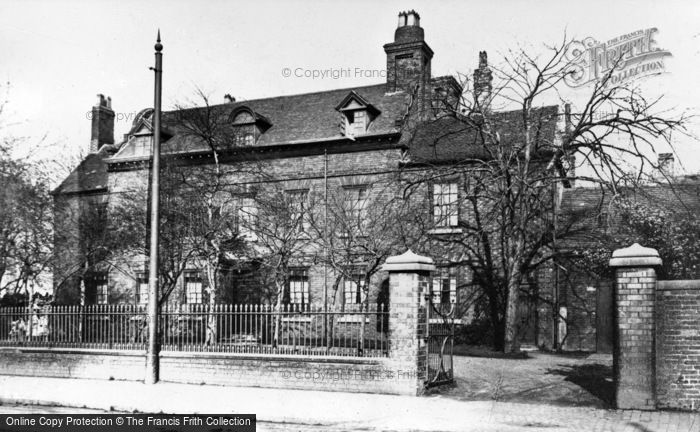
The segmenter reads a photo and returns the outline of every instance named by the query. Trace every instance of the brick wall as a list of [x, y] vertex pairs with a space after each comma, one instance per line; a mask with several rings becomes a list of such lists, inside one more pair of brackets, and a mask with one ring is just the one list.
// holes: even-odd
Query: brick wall
[[[338, 359], [303, 357], [227, 355], [161, 352], [160, 373], [161, 381], [185, 383], [320, 390], [332, 391], [396, 394], [415, 394], [416, 372], [403, 368], [401, 363], [386, 358], [364, 359]], [[141, 352], [40, 349], [0, 349], [0, 374], [11, 375], [142, 381], [145, 374], [145, 355]]]
[[617, 384], [616, 401], [617, 407], [623, 409], [655, 409], [654, 392], [654, 306], [656, 282], [656, 273], [653, 268], [643, 267], [624, 267], [616, 269], [616, 303], [617, 339], [615, 347], [613, 368]]
[[700, 410], [700, 280], [691, 281], [659, 281], [656, 293], [656, 390], [658, 407], [665, 408]]

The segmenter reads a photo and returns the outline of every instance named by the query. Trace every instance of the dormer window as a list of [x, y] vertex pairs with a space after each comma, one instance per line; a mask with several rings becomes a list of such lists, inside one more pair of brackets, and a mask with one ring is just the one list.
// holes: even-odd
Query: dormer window
[[341, 133], [348, 137], [354, 137], [368, 133], [371, 123], [381, 112], [373, 106], [366, 100], [352, 90], [341, 102], [336, 108], [341, 114]]
[[233, 128], [233, 144], [236, 146], [253, 146], [264, 132], [271, 127], [271, 123], [264, 117], [245, 107], [240, 107], [231, 114], [231, 124]]

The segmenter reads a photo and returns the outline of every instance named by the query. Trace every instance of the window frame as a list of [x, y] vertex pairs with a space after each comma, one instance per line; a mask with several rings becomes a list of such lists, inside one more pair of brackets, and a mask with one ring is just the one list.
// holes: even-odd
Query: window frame
[[[459, 226], [459, 186], [457, 181], [442, 181], [432, 183], [431, 206], [433, 223], [436, 228], [454, 228]], [[445, 186], [449, 189], [445, 192]]]
[[[353, 269], [348, 272], [351, 276], [349, 279], [346, 275], [343, 279], [343, 304], [347, 305], [349, 304], [360, 305], [366, 302], [368, 295], [366, 288], [366, 273], [360, 269]], [[348, 288], [350, 288], [352, 296], [348, 297]], [[348, 302], [348, 298], [353, 301]], [[354, 300], [351, 298], [354, 297]]]
[[308, 268], [304, 267], [300, 267], [296, 268], [290, 268], [289, 271], [287, 287], [287, 297], [289, 305], [297, 305], [303, 307], [310, 304], [310, 290]]
[[253, 196], [240, 196], [236, 201], [236, 230], [237, 234], [246, 240], [254, 241], [258, 239], [256, 231], [257, 225], [257, 219], [258, 209], [255, 200]]
[[285, 191], [288, 196], [290, 204], [290, 218], [292, 223], [294, 223], [294, 229], [298, 229], [302, 233], [308, 233], [311, 226], [309, 218], [309, 189], [294, 189]]
[[[147, 305], [149, 296], [149, 278], [148, 271], [144, 270], [136, 273], [136, 305]], [[143, 291], [145, 286], [145, 292]]]
[[367, 207], [370, 189], [369, 185], [364, 184], [362, 185], [343, 186], [343, 192], [345, 195], [343, 199], [344, 206], [348, 212], [352, 223], [352, 227], [356, 230], [363, 231], [367, 222]]
[[[200, 270], [186, 270], [183, 275], [183, 287], [185, 304], [204, 304], [204, 286], [202, 274]], [[198, 292], [192, 292], [192, 289], [198, 287]], [[192, 299], [196, 301], [191, 301]]]
[[[457, 304], [457, 269], [454, 267], [439, 267], [433, 276], [430, 291], [430, 297], [432, 304], [441, 304], [439, 305], [453, 304]], [[440, 288], [436, 291], [436, 286]]]

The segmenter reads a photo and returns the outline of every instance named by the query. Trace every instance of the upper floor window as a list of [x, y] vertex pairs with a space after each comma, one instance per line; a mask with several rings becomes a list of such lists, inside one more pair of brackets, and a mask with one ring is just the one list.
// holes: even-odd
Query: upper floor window
[[436, 227], [456, 227], [458, 224], [458, 190], [457, 183], [437, 183], [433, 185], [433, 221]]
[[251, 197], [245, 197], [240, 199], [239, 200], [237, 206], [237, 216], [236, 214], [238, 232], [240, 236], [248, 240], [256, 240], [257, 238], [256, 232], [257, 214], [257, 208], [254, 199]]
[[369, 116], [365, 110], [354, 110], [345, 112], [346, 122], [346, 135], [353, 136], [357, 136], [366, 133], [369, 123]]
[[346, 215], [348, 219], [347, 228], [352, 229], [363, 229], [366, 221], [366, 211], [368, 196], [368, 188], [365, 186], [358, 186], [356, 187], [346, 187], [344, 191], [345, 195], [344, 196]]
[[289, 196], [290, 212], [290, 222], [293, 226], [294, 229], [297, 229], [302, 232], [307, 232], [310, 225], [308, 211], [308, 190], [294, 190], [286, 192]]
[[289, 291], [289, 303], [297, 305], [304, 305], [309, 304], [309, 288], [308, 269], [294, 269], [290, 271], [288, 293]]
[[350, 91], [335, 108], [341, 113], [342, 118], [341, 125], [341, 133], [349, 137], [353, 137], [367, 133], [373, 119], [380, 115], [380, 111], [367, 100], [355, 91]]
[[203, 286], [201, 274], [199, 271], [189, 271], [184, 274], [185, 294], [185, 302], [188, 304], [201, 304], [203, 297]]
[[247, 146], [254, 145], [257, 140], [264, 131], [272, 125], [264, 117], [254, 114], [247, 109], [243, 108], [233, 114], [231, 121], [233, 128], [233, 141], [236, 146]]

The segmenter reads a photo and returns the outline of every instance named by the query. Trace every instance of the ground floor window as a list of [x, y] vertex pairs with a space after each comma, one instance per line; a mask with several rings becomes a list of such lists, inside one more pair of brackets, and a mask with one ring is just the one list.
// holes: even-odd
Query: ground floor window
[[289, 301], [291, 304], [304, 305], [309, 303], [309, 290], [308, 269], [293, 269], [290, 271], [289, 282]]
[[136, 304], [148, 304], [148, 274], [145, 272], [141, 272], [136, 274]]
[[431, 299], [434, 304], [445, 304], [456, 303], [457, 299], [457, 285], [456, 268], [439, 268], [433, 278], [433, 281], [431, 289]]
[[108, 289], [108, 276], [107, 272], [95, 272], [86, 277], [84, 281], [85, 283], [85, 304], [108, 304], [109, 300]]
[[184, 276], [185, 288], [185, 300], [187, 304], [201, 304], [203, 295], [203, 287], [201, 273], [198, 271], [187, 271]]
[[365, 282], [365, 276], [364, 272], [358, 271], [350, 272], [350, 275], [345, 277], [344, 284], [344, 300], [345, 304], [361, 304], [365, 302], [367, 296]]

